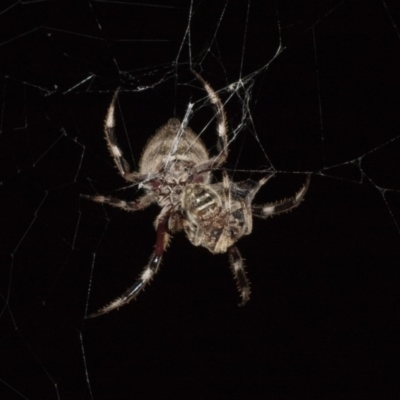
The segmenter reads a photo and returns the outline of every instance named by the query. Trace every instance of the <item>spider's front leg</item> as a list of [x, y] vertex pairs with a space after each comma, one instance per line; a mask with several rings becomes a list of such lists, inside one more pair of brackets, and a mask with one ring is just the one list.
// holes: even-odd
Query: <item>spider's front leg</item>
[[252, 211], [254, 216], [264, 219], [270, 217], [274, 215], [278, 215], [283, 213], [288, 212], [300, 205], [304, 198], [309, 186], [310, 182], [311, 175], [307, 174], [306, 182], [298, 192], [293, 197], [286, 199], [273, 203], [268, 203], [261, 205], [252, 205]]
[[131, 201], [125, 201], [111, 196], [93, 195], [95, 196], [89, 195], [85, 195], [81, 194], [81, 197], [91, 200], [95, 202], [105, 204], [131, 212], [145, 209], [155, 201], [154, 197], [149, 193], [142, 196], [135, 200]]
[[93, 318], [102, 315], [127, 304], [137, 297], [137, 296], [146, 286], [151, 280], [156, 272], [158, 272], [159, 267], [162, 260], [163, 253], [169, 241], [169, 235], [167, 231], [167, 227], [169, 215], [167, 215], [158, 221], [156, 232], [157, 230], [157, 238], [154, 250], [148, 263], [134, 284], [130, 287], [120, 296], [109, 304], [95, 312], [87, 316], [86, 318]]
[[240, 301], [239, 306], [244, 306], [250, 298], [250, 285], [246, 275], [245, 266], [244, 261], [239, 251], [236, 246], [233, 246], [228, 249], [228, 252], [231, 269], [234, 275], [241, 298], [241, 303]]

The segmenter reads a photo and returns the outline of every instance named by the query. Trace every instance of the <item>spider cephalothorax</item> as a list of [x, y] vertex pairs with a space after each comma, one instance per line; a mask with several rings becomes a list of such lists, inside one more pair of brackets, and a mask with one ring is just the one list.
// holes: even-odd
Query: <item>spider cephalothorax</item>
[[252, 230], [252, 215], [263, 218], [289, 211], [301, 204], [308, 187], [310, 178], [308, 174], [306, 183], [294, 197], [279, 202], [253, 206], [252, 201], [258, 191], [274, 174], [269, 174], [257, 182], [250, 181], [232, 182], [224, 170], [222, 182], [211, 183], [211, 172], [222, 165], [226, 160], [228, 153], [227, 126], [224, 108], [219, 96], [201, 76], [194, 72], [195, 77], [200, 81], [207, 92], [210, 102], [214, 105], [216, 112], [218, 144], [218, 154], [210, 157], [204, 144], [194, 132], [175, 118], [170, 119], [149, 141], [142, 154], [138, 172], [132, 172], [118, 145], [115, 133], [115, 106], [118, 90], [115, 94], [107, 113], [105, 124], [105, 136], [111, 155], [120, 174], [127, 181], [138, 185], [145, 191], [144, 195], [133, 201], [126, 201], [111, 197], [99, 196], [83, 196], [94, 201], [107, 204], [128, 211], [142, 210], [154, 202], [162, 208], [155, 222], [157, 236], [154, 250], [149, 261], [136, 282], [114, 301], [89, 316], [94, 317], [108, 312], [132, 301], [152, 278], [158, 269], [171, 234], [183, 230], [193, 245], [206, 247], [212, 253], [228, 253], [232, 271], [236, 279], [241, 297], [241, 306], [249, 300], [250, 290], [244, 267], [243, 260], [235, 244], [242, 236], [250, 234]]

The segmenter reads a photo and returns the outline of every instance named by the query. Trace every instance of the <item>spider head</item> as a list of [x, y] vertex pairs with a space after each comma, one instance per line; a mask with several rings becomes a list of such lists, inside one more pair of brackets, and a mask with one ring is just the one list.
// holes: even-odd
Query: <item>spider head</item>
[[186, 187], [182, 196], [182, 204], [187, 217], [184, 220], [184, 229], [190, 241], [196, 246], [203, 246], [213, 253], [224, 253], [244, 235], [250, 233], [251, 229], [251, 218], [246, 217], [250, 212], [245, 203], [228, 195], [221, 184], [208, 185], [202, 184], [191, 184]]

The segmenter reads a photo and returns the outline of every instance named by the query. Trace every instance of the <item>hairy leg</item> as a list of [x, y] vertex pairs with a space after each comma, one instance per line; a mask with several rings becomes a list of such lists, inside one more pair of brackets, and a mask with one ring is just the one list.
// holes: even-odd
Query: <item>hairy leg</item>
[[104, 125], [104, 129], [105, 137], [110, 153], [113, 158], [115, 164], [120, 174], [124, 179], [128, 181], [137, 183], [143, 181], [145, 178], [137, 172], [131, 172], [129, 163], [127, 161], [124, 157], [122, 152], [118, 144], [115, 131], [115, 107], [119, 91], [119, 87], [114, 94], [112, 101], [108, 109]]
[[146, 194], [133, 201], [125, 201], [111, 196], [93, 195], [95, 196], [87, 195], [80, 195], [82, 197], [95, 202], [105, 204], [128, 211], [135, 211], [144, 209], [154, 202], [155, 200], [151, 194]]
[[265, 219], [274, 215], [278, 215], [283, 213], [288, 212], [300, 205], [304, 198], [309, 186], [310, 180], [310, 174], [308, 174], [307, 179], [305, 183], [299, 191], [293, 197], [276, 202], [272, 203], [268, 203], [261, 205], [252, 205], [252, 211], [254, 216]]
[[217, 156], [213, 157], [208, 161], [200, 165], [195, 168], [197, 173], [219, 167], [221, 165], [226, 161], [228, 154], [227, 124], [226, 116], [223, 104], [221, 100], [218, 95], [206, 81], [196, 72], [192, 71], [195, 76], [202, 84], [207, 92], [210, 101], [214, 106], [216, 110], [217, 128], [218, 141], [217, 146], [219, 153]]
[[231, 269], [236, 280], [239, 293], [241, 297], [241, 301], [238, 306], [244, 306], [250, 298], [250, 285], [246, 275], [244, 261], [239, 251], [236, 246], [233, 246], [228, 249], [228, 252]]
[[167, 228], [168, 216], [167, 216], [159, 222], [157, 226], [157, 237], [155, 247], [148, 263], [134, 284], [130, 287], [120, 296], [109, 304], [95, 312], [87, 316], [86, 318], [93, 318], [110, 312], [111, 311], [127, 304], [134, 300], [137, 296], [146, 286], [150, 282], [154, 275], [158, 270], [162, 260], [164, 250], [167, 246], [169, 239], [169, 235], [166, 230]]

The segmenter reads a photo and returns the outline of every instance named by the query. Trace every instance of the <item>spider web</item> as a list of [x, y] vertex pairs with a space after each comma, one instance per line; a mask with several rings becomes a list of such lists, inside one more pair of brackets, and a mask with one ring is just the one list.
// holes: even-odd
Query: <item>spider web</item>
[[[121, 399], [143, 397], [221, 398], [221, 393], [230, 398], [297, 398], [299, 392], [315, 398], [392, 398], [396, 385], [392, 365], [398, 358], [398, 307], [400, 228], [400, 96], [400, 8], [394, 0], [332, 1], [166, 1], [159, 4], [92, 0], [86, 2], [4, 1], [0, 13], [0, 118], [1, 258], [0, 295], [1, 300], [0, 391], [4, 399]], [[172, 116], [181, 119], [200, 135], [212, 155], [217, 153], [214, 112], [201, 85], [189, 70], [194, 69], [221, 95], [229, 121], [229, 159], [225, 166], [232, 180], [258, 179], [272, 170], [276, 176], [257, 196], [257, 204], [292, 196], [302, 185], [308, 172], [313, 176], [304, 204], [290, 214], [254, 223], [253, 233], [239, 242], [252, 282], [252, 300], [244, 309], [237, 309], [238, 298], [225, 255], [214, 256], [189, 244], [183, 234], [174, 237], [157, 277], [139, 301], [101, 318], [85, 322], [84, 316], [120, 295], [131, 284], [147, 262], [155, 240], [153, 224], [158, 208], [130, 214], [85, 201], [79, 194], [102, 194], [132, 200], [140, 193], [120, 178], [108, 153], [102, 131], [106, 111], [116, 87], [121, 87], [117, 117], [119, 144], [134, 169], [149, 137]]]

